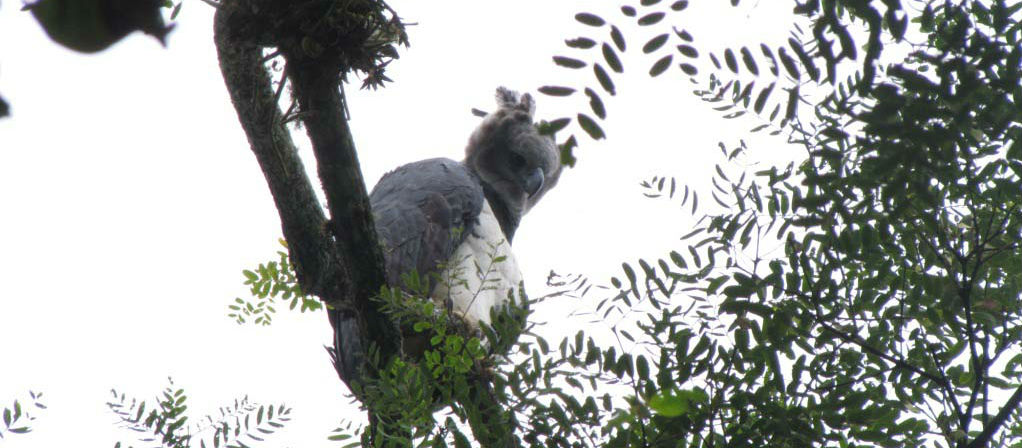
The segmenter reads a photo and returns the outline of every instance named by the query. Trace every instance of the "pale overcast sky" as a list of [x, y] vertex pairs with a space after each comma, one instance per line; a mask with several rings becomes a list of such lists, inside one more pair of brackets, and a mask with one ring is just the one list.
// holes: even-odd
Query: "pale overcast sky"
[[[31, 433], [0, 440], [1, 447], [111, 446], [118, 440], [137, 445], [131, 432], [117, 429], [105, 404], [111, 387], [146, 400], [158, 394], [170, 376], [189, 392], [193, 420], [246, 394], [257, 403], [286, 403], [294, 409], [292, 421], [267, 446], [330, 447], [326, 437], [341, 418], [361, 420], [357, 407], [350, 404], [322, 348], [330, 339], [330, 328], [323, 314], [280, 313], [271, 327], [237, 326], [227, 315], [227, 305], [246, 292], [240, 271], [275, 257], [280, 226], [270, 195], [228, 99], [217, 64], [211, 36], [212, 9], [200, 1], [187, 1], [164, 50], [155, 40], [137, 33], [98, 55], [80, 55], [52, 44], [18, 0], [0, 3], [0, 94], [10, 103], [12, 115], [0, 124], [0, 407], [39, 391], [49, 409], [38, 414]], [[626, 28], [629, 45], [616, 99], [603, 95], [608, 107], [607, 140], [577, 149], [578, 163], [524, 220], [514, 244], [530, 293], [541, 295], [548, 271], [584, 273], [603, 283], [625, 260], [661, 256], [681, 246], [677, 239], [695, 220], [670, 202], [643, 199], [638, 183], [654, 175], [672, 175], [707, 194], [720, 140], [734, 145], [754, 121], [727, 121], [688, 92], [694, 87], [676, 67], [654, 81], [645, 74], [653, 60], [640, 54], [641, 44], [653, 34]], [[569, 54], [562, 41], [590, 31], [571, 18], [587, 6], [580, 2], [519, 1], [427, 2], [404, 0], [390, 3], [410, 23], [411, 46], [388, 72], [394, 83], [377, 93], [348, 88], [352, 125], [365, 177], [371, 186], [386, 171], [406, 162], [440, 156], [461, 159], [466, 140], [477, 122], [470, 108], [493, 109], [493, 91], [499, 84], [527, 92], [547, 84], [579, 85], [577, 74], [594, 86], [589, 70], [576, 74], [551, 64], [553, 54]], [[727, 42], [785, 41], [787, 19], [755, 4], [734, 8], [714, 2], [671, 17], [695, 36], [698, 49], [719, 49]], [[572, 102], [537, 95], [539, 117], [552, 119], [582, 110], [583, 96]], [[563, 318], [585, 304], [562, 302], [541, 309], [536, 320], [558, 322], [549, 334], [576, 329]], [[750, 146], [761, 158], [790, 157], [779, 139], [759, 139]], [[629, 23], [616, 8], [591, 9], [621, 24]]]

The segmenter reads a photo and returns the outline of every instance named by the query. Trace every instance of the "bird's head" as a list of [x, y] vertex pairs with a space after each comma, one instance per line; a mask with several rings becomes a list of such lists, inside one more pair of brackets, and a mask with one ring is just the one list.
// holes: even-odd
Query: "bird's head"
[[519, 218], [535, 205], [541, 197], [557, 183], [561, 170], [560, 153], [552, 136], [541, 134], [534, 122], [535, 102], [529, 94], [521, 94], [502, 87], [497, 89], [498, 110], [487, 115], [471, 136], [467, 145], [465, 162], [505, 203], [509, 211]]

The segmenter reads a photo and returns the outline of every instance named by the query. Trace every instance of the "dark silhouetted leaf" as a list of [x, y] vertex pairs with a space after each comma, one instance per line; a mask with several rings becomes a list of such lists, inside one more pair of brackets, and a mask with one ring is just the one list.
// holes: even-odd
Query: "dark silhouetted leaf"
[[747, 47], [742, 47], [740, 51], [742, 56], [743, 61], [745, 65], [752, 74], [758, 76], [759, 72], [758, 67], [750, 51]]
[[614, 72], [621, 73], [623, 72], [623, 67], [620, 60], [617, 55], [612, 48], [608, 44], [604, 43], [602, 46], [602, 51], [604, 58], [609, 66]]
[[725, 62], [727, 66], [732, 72], [736, 74], [738, 73], [738, 69], [736, 57], [731, 49], [725, 49], [724, 58], [725, 58]]
[[786, 52], [785, 48], [779, 48], [778, 55], [780, 59], [782, 64], [787, 72], [791, 77], [795, 79], [799, 79], [800, 73], [797, 66], [795, 62]]
[[106, 0], [40, 0], [26, 5], [36, 19], [50, 38], [61, 45], [73, 50], [84, 53], [94, 53], [104, 50], [134, 31], [141, 31], [154, 37], [165, 45], [166, 37], [173, 27], [165, 24], [161, 10], [163, 3], [157, 0], [118, 2]]
[[643, 46], [642, 51], [647, 54], [651, 53], [661, 48], [666, 42], [669, 37], [669, 34], [661, 34], [651, 39]]
[[598, 81], [603, 89], [612, 95], [616, 95], [615, 87], [609, 75], [601, 65], [597, 63], [598, 64], [594, 64], [594, 73]]
[[587, 87], [584, 91], [586, 95], [590, 98], [590, 106], [596, 116], [600, 118], [601, 120], [606, 118], [606, 111], [604, 105], [602, 101], [595, 91]]
[[733, 98], [736, 103], [740, 102], [747, 106], [751, 100], [751, 95], [753, 88], [755, 85], [755, 80], [746, 85], [744, 89], [738, 90], [741, 84], [736, 82], [734, 86], [737, 92]]
[[769, 96], [773, 89], [776, 83], [771, 83], [768, 87], [762, 90], [758, 96], [754, 104], [753, 108], [756, 113], [762, 113]]
[[688, 5], [688, 1], [686, 0], [678, 0], [680, 1], [676, 1], [671, 5], [671, 9], [675, 11], [680, 11], [685, 9]]
[[656, 12], [645, 15], [638, 20], [638, 24], [642, 26], [646, 26], [651, 25], [658, 23], [665, 17], [665, 13], [661, 12]]
[[681, 63], [680, 65], [680, 69], [685, 73], [690, 76], [694, 76], [698, 74], [698, 71], [696, 67], [691, 64], [687, 63]]
[[543, 86], [538, 89], [539, 93], [540, 92], [547, 95], [554, 96], [568, 96], [574, 93], [575, 89], [567, 87], [557, 86]]
[[764, 56], [768, 58], [770, 62], [769, 70], [774, 77], [779, 76], [779, 64], [770, 47], [766, 46], [765, 44], [761, 44], [761, 51], [763, 52]]
[[599, 16], [589, 13], [579, 13], [575, 15], [575, 19], [579, 22], [589, 26], [598, 27], [602, 26], [607, 22]]
[[545, 132], [541, 132], [542, 134], [547, 135], [552, 135], [564, 129], [570, 122], [572, 118], [566, 117], [556, 119], [547, 123], [547, 128], [546, 126]]
[[579, 124], [586, 133], [595, 140], [599, 140], [605, 138], [605, 135], [601, 127], [590, 117], [584, 114], [578, 114], [577, 117]]
[[[698, 51], [693, 47], [688, 45], [682, 44], [677, 47], [678, 51], [683, 55], [690, 58], [698, 58]], [[715, 57], [714, 60], [715, 62]]]
[[617, 27], [612, 25], [610, 34], [611, 38], [618, 50], [618, 51], [623, 52], [626, 50], [626, 43], [624, 37], [620, 31]]
[[711, 53], [709, 56], [712, 64], [713, 64], [716, 69], [720, 70], [722, 67], [719, 60], [718, 59], [715, 55]]
[[572, 48], [584, 49], [588, 49], [593, 47], [597, 44], [594, 40], [583, 37], [573, 39], [565, 41], [566, 45]]
[[674, 30], [677, 36], [684, 41], [689, 43], [693, 42], [693, 39], [690, 33], [688, 33], [685, 29], [679, 30], [675, 28]]
[[657, 60], [649, 70], [649, 75], [654, 77], [659, 75], [665, 72], [670, 65], [673, 59], [673, 55], [669, 54]]
[[811, 57], [805, 52], [801, 45], [797, 40], [790, 38], [789, 41], [789, 45], [796, 53], [798, 57], [810, 78], [814, 81], [818, 81], [820, 74], [819, 70], [813, 62]]
[[577, 69], [585, 67], [587, 64], [583, 61], [567, 57], [561, 56], [554, 56], [553, 59], [556, 65], [568, 68]]
[[636, 15], [636, 11], [634, 7], [628, 6], [621, 6], [621, 10], [624, 15], [630, 17], [635, 17]]

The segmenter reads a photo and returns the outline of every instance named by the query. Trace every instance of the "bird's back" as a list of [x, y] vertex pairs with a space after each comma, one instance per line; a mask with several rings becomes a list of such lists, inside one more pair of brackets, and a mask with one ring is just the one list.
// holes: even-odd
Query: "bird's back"
[[401, 276], [414, 270], [424, 279], [436, 273], [438, 266], [445, 263], [468, 234], [474, 231], [484, 202], [483, 191], [478, 179], [460, 162], [443, 158], [436, 158], [406, 164], [383, 176], [369, 196], [378, 236], [383, 247], [388, 277], [388, 284], [393, 287], [402, 287]]

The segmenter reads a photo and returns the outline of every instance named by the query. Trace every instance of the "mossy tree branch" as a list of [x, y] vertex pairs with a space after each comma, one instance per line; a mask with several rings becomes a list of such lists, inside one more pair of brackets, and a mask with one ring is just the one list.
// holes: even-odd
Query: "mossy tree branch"
[[[291, 59], [299, 59], [288, 71], [296, 79], [295, 90], [302, 93], [299, 102], [319, 166], [319, 175], [327, 196], [330, 221], [325, 216], [282, 118], [270, 76], [263, 64], [262, 48], [268, 44], [266, 34], [253, 28], [252, 23], [273, 23], [265, 15], [277, 10], [275, 2], [226, 2], [216, 11], [215, 40], [222, 72], [240, 121], [269, 186], [281, 219], [282, 228], [299, 282], [304, 291], [316, 295], [333, 308], [354, 313], [360, 327], [343, 349], [364, 351], [372, 339], [384, 357], [396, 355], [399, 336], [369, 300], [383, 284], [383, 265], [368, 205], [368, 200], [348, 126], [340, 113], [342, 106], [337, 88], [342, 67], [335, 61], [298, 56], [294, 46], [302, 39], [281, 37], [279, 45]], [[350, 387], [357, 378], [357, 369], [350, 369], [341, 377]]]

